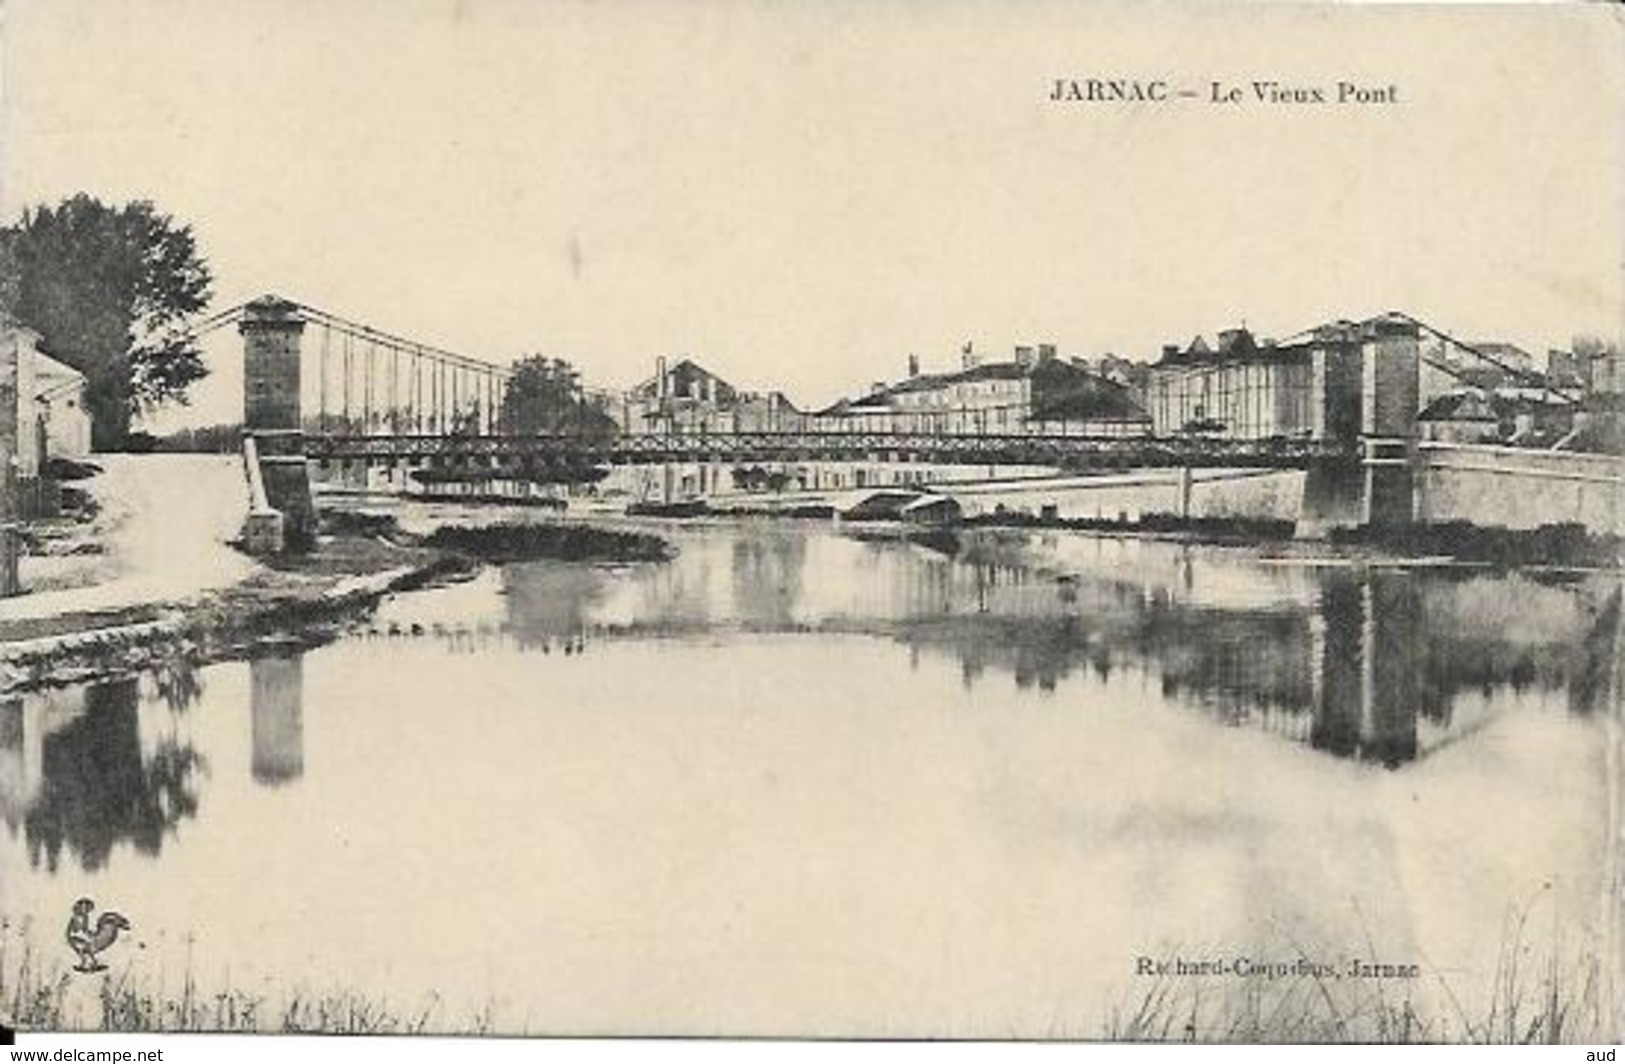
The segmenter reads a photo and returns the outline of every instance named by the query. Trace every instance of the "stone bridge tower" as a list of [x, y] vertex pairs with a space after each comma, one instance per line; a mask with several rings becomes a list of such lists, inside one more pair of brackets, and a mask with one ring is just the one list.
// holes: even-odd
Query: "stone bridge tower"
[[315, 542], [317, 518], [304, 449], [301, 394], [301, 339], [305, 324], [294, 303], [267, 295], [246, 305], [238, 328], [244, 339], [244, 460], [252, 497], [249, 517], [244, 529], [244, 541], [254, 554], [309, 549]]
[[1413, 321], [1392, 313], [1362, 324], [1357, 351], [1358, 395], [1340, 396], [1340, 401], [1351, 406], [1356, 416], [1349, 419], [1350, 443], [1358, 446], [1358, 455], [1312, 462], [1307, 472], [1297, 531], [1299, 538], [1323, 538], [1332, 528], [1405, 528], [1415, 521], [1414, 481], [1416, 424], [1419, 400], [1420, 327]]
[[1403, 528], [1413, 523], [1415, 512], [1413, 478], [1416, 426], [1419, 409], [1420, 330], [1413, 321], [1388, 314], [1368, 323], [1369, 334], [1362, 348], [1361, 436], [1363, 448], [1363, 525], [1387, 528]]

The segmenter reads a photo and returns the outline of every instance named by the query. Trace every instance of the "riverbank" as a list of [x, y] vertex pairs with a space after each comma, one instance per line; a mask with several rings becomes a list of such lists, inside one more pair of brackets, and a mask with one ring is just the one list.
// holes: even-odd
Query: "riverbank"
[[1151, 537], [1210, 546], [1248, 546], [1276, 553], [1384, 558], [1389, 560], [1444, 559], [1455, 563], [1507, 569], [1536, 567], [1590, 569], [1618, 568], [1625, 560], [1625, 539], [1594, 533], [1575, 523], [1555, 523], [1531, 529], [1488, 528], [1465, 522], [1392, 528], [1335, 528], [1325, 541], [1298, 540], [1293, 522], [1259, 518], [1221, 517], [1184, 518], [1174, 514], [1150, 512], [1133, 519], [1077, 518], [1047, 518], [1018, 513], [993, 514], [964, 521], [965, 527], [1057, 530]]
[[312, 647], [329, 641], [366, 616], [387, 595], [469, 579], [484, 563], [551, 558], [582, 563], [662, 561], [672, 556], [670, 545], [657, 536], [576, 525], [527, 525], [445, 526], [423, 536], [402, 532], [392, 518], [333, 509], [325, 514], [319, 550], [307, 555], [290, 555], [264, 562], [238, 584], [191, 599], [73, 610], [0, 622], [0, 693], [107, 679], [182, 659], [194, 665], [242, 657], [268, 645]]

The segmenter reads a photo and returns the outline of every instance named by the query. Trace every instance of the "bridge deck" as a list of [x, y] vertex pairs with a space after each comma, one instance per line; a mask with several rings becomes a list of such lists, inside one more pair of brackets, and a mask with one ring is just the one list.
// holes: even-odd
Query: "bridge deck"
[[895, 460], [956, 464], [1092, 465], [1117, 467], [1190, 466], [1300, 468], [1317, 459], [1357, 456], [1358, 444], [1283, 438], [1238, 440], [1197, 437], [1153, 437], [1008, 434], [946, 435], [926, 433], [742, 432], [723, 434], [635, 434], [596, 439], [561, 435], [309, 435], [305, 442], [307, 456], [320, 461], [340, 461], [511, 464], [537, 459], [574, 460], [597, 464], [630, 464], [680, 462], [870, 461]]

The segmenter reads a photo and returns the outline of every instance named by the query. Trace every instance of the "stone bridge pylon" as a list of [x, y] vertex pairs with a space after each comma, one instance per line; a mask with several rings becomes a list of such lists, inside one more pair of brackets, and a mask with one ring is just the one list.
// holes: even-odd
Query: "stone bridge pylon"
[[251, 553], [262, 555], [307, 550], [316, 543], [317, 513], [305, 453], [301, 397], [301, 338], [306, 325], [295, 304], [275, 296], [266, 296], [244, 305], [238, 327], [244, 339], [244, 391], [243, 458], [250, 491], [250, 510], [243, 529], [243, 543]]

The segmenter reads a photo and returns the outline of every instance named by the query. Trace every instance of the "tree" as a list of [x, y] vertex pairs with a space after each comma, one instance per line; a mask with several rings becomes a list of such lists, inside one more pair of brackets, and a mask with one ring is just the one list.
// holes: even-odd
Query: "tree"
[[584, 396], [578, 373], [567, 360], [538, 356], [527, 356], [515, 364], [514, 372], [505, 390], [499, 412], [499, 424], [502, 432], [515, 435], [566, 434], [600, 437], [614, 433], [613, 420]]
[[123, 445], [133, 414], [172, 402], [185, 402], [189, 387], [208, 373], [195, 340], [182, 331], [189, 318], [208, 306], [212, 276], [191, 231], [143, 200], [115, 208], [83, 193], [55, 205], [26, 210], [18, 224], [0, 230], [0, 309], [41, 334], [44, 349], [85, 374], [94, 445], [100, 450]]

